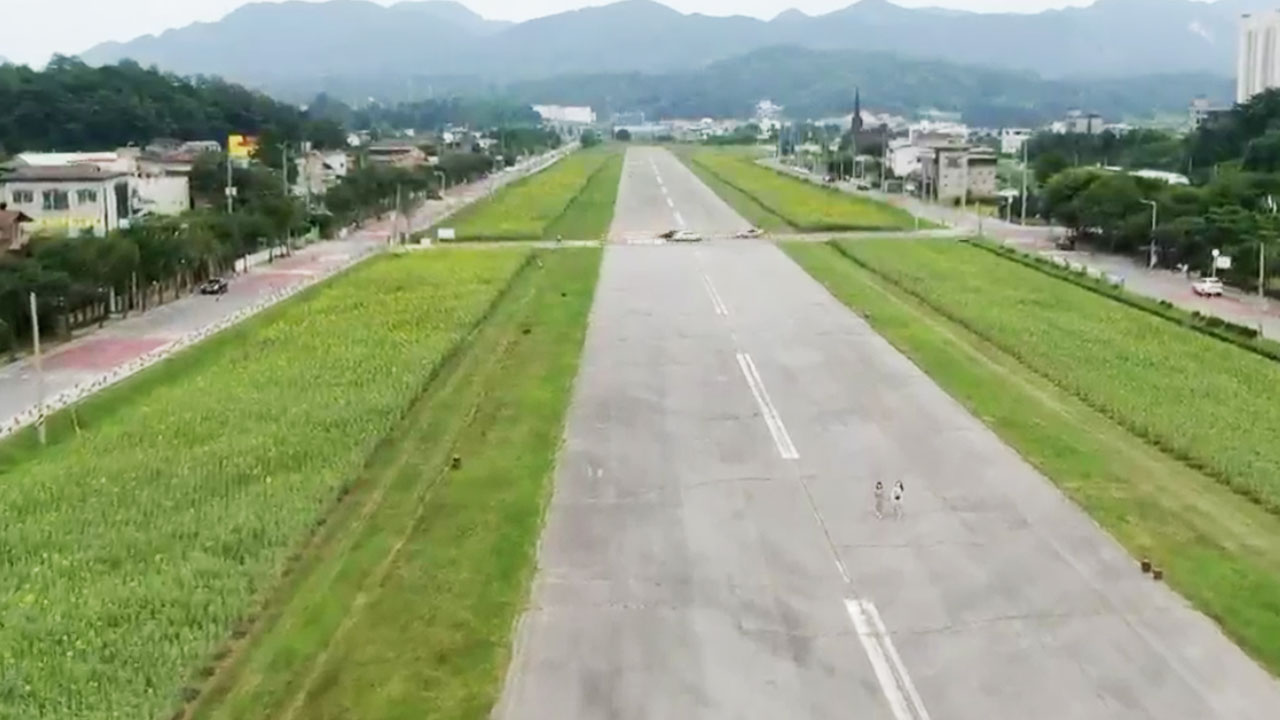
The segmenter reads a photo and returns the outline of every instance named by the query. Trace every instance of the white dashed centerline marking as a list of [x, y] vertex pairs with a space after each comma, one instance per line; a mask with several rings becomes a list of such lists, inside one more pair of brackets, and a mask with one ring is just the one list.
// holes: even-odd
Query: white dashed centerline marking
[[676, 211], [674, 215], [677, 223], [682, 229], [686, 227], [686, 224], [684, 219], [680, 212]]
[[846, 608], [892, 712], [895, 720], [930, 720], [929, 715], [900, 657], [874, 604], [867, 600], [855, 599], [845, 599]]
[[712, 302], [714, 308], [717, 315], [725, 318], [729, 313], [727, 308], [709, 276], [703, 274], [704, 285]]
[[798, 460], [799, 455], [777, 411], [772, 402], [756, 367], [749, 354], [737, 353], [737, 360], [752, 393], [760, 410], [781, 457], [786, 460]]

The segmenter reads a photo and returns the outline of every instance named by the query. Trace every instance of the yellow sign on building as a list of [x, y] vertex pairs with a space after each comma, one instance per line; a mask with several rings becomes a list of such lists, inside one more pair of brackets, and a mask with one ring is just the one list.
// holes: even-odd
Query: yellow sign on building
[[248, 160], [257, 152], [258, 146], [258, 141], [256, 137], [241, 135], [230, 135], [228, 139], [228, 152], [230, 157], [239, 159]]

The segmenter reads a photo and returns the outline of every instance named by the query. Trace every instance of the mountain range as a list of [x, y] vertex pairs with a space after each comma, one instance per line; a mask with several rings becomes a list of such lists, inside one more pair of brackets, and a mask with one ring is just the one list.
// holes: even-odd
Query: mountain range
[[739, 16], [721, 17], [681, 13], [651, 0], [630, 0], [543, 17], [517, 24], [486, 20], [460, 4], [446, 0], [403, 2], [386, 7], [362, 0], [332, 0], [328, 2], [256, 3], [242, 6], [217, 22], [196, 24], [123, 43], [103, 43], [80, 54], [90, 64], [110, 63], [126, 58], [183, 74], [214, 74], [266, 88], [327, 78], [360, 77], [386, 73], [468, 77], [499, 82], [585, 72], [669, 72], [693, 68], [769, 46], [790, 45], [819, 49], [875, 51], [1037, 73], [1047, 77], [1111, 77], [1157, 73], [1204, 72], [1231, 76], [1239, 14], [1271, 6], [1276, 0], [1098, 0], [1091, 6], [1029, 14], [968, 12], [930, 8], [907, 9], [885, 0], [864, 0], [825, 15], [811, 16], [791, 9], [768, 21]]
[[1216, 105], [1230, 104], [1235, 82], [1213, 74], [1183, 73], [1083, 80], [1045, 79], [1033, 73], [993, 69], [935, 60], [907, 59], [888, 53], [857, 51], [823, 51], [784, 46], [766, 48], [693, 70], [664, 73], [591, 73], [517, 82], [492, 91], [517, 102], [591, 106], [606, 117], [617, 111], [641, 111], [651, 118], [750, 117], [759, 98], [767, 97], [784, 106], [790, 118], [829, 118], [850, 113], [855, 86], [860, 89], [864, 108], [910, 116], [925, 107], [961, 113], [967, 122], [981, 126], [1037, 126], [1059, 118], [1075, 107], [1100, 112], [1108, 122], [1151, 118], [1153, 114], [1185, 116], [1190, 96], [1202, 95]]

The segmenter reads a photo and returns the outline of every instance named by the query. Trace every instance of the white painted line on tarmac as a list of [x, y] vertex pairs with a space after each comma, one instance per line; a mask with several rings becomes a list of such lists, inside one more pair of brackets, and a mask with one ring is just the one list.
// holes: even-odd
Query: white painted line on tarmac
[[895, 720], [929, 720], [929, 715], [894, 645], [874, 604], [868, 600], [845, 599], [846, 608], [888, 703]]
[[781, 457], [786, 460], [798, 460], [799, 455], [779, 414], [772, 402], [756, 367], [748, 353], [737, 353], [737, 360], [752, 393], [760, 409]]
[[673, 201], [670, 197], [666, 197], [666, 202], [670, 208], [674, 210], [675, 206]]
[[680, 212], [676, 211], [674, 215], [677, 223], [681, 228], [685, 228], [686, 224], [684, 219]]
[[711, 299], [714, 308], [717, 315], [723, 317], [727, 317], [729, 313], [727, 308], [709, 276], [704, 273], [703, 278], [705, 287]]

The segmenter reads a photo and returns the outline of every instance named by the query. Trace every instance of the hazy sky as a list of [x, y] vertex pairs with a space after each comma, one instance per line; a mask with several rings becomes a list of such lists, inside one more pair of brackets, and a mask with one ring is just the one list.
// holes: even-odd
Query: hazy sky
[[[0, 0], [0, 56], [19, 62], [43, 64], [52, 53], [75, 54], [105, 40], [126, 40], [199, 21], [213, 21], [250, 0]], [[791, 6], [812, 14], [830, 11], [852, 4], [855, 0], [660, 0], [679, 10], [716, 15], [741, 14], [770, 18]], [[462, 0], [464, 4], [484, 16], [495, 19], [522, 20], [591, 5], [608, 4], [609, 0]], [[892, 0], [903, 6], [938, 6], [990, 12], [1001, 11], [1034, 12], [1049, 8], [1092, 4], [1090, 0]], [[393, 0], [374, 0], [382, 4], [392, 4]]]

